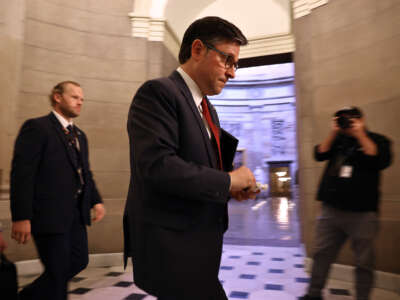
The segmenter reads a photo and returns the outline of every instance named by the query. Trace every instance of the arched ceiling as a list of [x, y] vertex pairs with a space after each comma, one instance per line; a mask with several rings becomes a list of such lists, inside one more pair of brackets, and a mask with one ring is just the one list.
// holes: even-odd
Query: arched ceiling
[[240, 28], [249, 39], [259, 38], [265, 36], [288, 34], [291, 30], [291, 13], [290, 0], [198, 0], [194, 1], [182, 0], [154, 0], [150, 1], [146, 0], [147, 4], [152, 1], [151, 7], [156, 11], [164, 6], [164, 11], [163, 15], [160, 14], [155, 17], [164, 18], [180, 42], [184, 32], [190, 23], [199, 18], [210, 15], [215, 15], [226, 19], [232, 22]]
[[240, 54], [241, 58], [290, 52], [294, 52], [294, 38], [292, 34], [292, 8], [296, 17], [308, 14], [312, 9], [328, 2], [328, 0], [134, 0], [133, 11], [130, 15], [132, 22], [133, 36], [146, 37], [150, 40], [161, 41], [176, 55], [185, 30], [195, 20], [202, 17], [212, 15], [221, 17], [230, 21], [239, 27], [249, 40], [249, 45], [243, 48]]

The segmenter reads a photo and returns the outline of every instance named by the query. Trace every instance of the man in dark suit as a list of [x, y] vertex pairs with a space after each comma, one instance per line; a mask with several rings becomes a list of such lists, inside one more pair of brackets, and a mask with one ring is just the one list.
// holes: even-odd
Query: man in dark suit
[[226, 167], [226, 153], [236, 151], [223, 143], [224, 132], [220, 129], [217, 112], [205, 96], [219, 94], [227, 81], [235, 76], [240, 46], [247, 44], [247, 39], [236, 26], [218, 17], [206, 17], [191, 24], [184, 35], [179, 56], [181, 66], [168, 77], [149, 81], [139, 88], [133, 100], [129, 113], [127, 126], [130, 140], [131, 166], [131, 179], [124, 217], [125, 257], [132, 256], [135, 283], [141, 288], [163, 300], [222, 300], [227, 298], [218, 278], [222, 248], [223, 234], [228, 227], [227, 202], [231, 195], [240, 200], [255, 196], [256, 183], [253, 174], [246, 166], [233, 171]]
[[7, 244], [3, 237], [2, 232], [2, 225], [0, 222], [0, 253], [1, 253], [7, 248]]
[[86, 225], [90, 225], [90, 209], [93, 208], [95, 214], [94, 221], [100, 221], [106, 212], [92, 177], [88, 159], [88, 148], [87, 139], [84, 133], [72, 123], [72, 119], [79, 116], [83, 102], [83, 93], [79, 84], [71, 81], [66, 81], [58, 84], [53, 88], [50, 98], [54, 110], [48, 115], [26, 121], [23, 125], [16, 140], [11, 171], [11, 191], [10, 195], [12, 219], [12, 238], [23, 244], [29, 242], [32, 233], [41, 262], [44, 266], [44, 272], [32, 283], [21, 291], [19, 299], [62, 300], [67, 299], [67, 282], [88, 265], [88, 246]]

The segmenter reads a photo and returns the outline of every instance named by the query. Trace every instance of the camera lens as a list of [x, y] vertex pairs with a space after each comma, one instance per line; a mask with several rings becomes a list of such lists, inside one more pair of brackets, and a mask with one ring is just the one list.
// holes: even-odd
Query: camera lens
[[342, 129], [346, 129], [351, 127], [351, 123], [352, 123], [350, 119], [348, 117], [344, 116], [339, 116], [337, 120], [337, 122], [338, 126]]

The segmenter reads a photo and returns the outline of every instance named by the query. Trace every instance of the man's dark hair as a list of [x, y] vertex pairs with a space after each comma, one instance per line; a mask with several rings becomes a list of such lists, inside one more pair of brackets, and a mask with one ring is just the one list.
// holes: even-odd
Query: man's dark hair
[[212, 16], [199, 19], [193, 22], [187, 29], [184, 34], [179, 54], [179, 63], [184, 64], [191, 56], [191, 48], [194, 40], [198, 39], [205, 43], [212, 45], [218, 42], [236, 42], [241, 46], [245, 45], [249, 42], [240, 29], [233, 24], [221, 18]]
[[59, 83], [55, 86], [53, 88], [49, 96], [49, 99], [52, 106], [56, 105], [55, 104], [55, 100], [54, 98], [55, 94], [57, 94], [61, 95], [64, 93], [65, 89], [68, 84], [71, 84], [75, 86], [80, 87], [80, 84], [76, 82], [68, 80], [69, 81], [64, 81]]
[[351, 107], [347, 107], [343, 108], [335, 113], [334, 115], [335, 117], [339, 117], [344, 115], [349, 117], [352, 118], [362, 118], [363, 116], [363, 114], [360, 108], [353, 106], [349, 106]]

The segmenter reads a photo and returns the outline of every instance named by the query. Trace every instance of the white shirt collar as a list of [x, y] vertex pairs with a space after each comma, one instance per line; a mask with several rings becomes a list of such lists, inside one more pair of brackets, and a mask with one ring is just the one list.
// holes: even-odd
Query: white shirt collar
[[72, 125], [73, 125], [73, 123], [71, 120], [70, 122], [68, 121], [61, 115], [54, 110], [52, 110], [52, 112], [56, 117], [64, 128], [67, 128], [67, 126]]
[[200, 89], [194, 80], [180, 67], [178, 67], [177, 71], [182, 77], [189, 89], [191, 93], [195, 103], [196, 107], [198, 107], [201, 111], [201, 104], [203, 96], [200, 90]]

